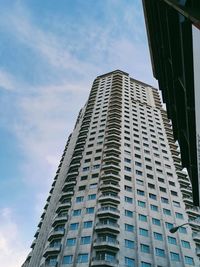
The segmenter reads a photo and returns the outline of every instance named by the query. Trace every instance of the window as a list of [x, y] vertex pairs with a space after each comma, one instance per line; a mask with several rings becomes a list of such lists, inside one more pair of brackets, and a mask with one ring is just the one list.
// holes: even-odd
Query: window
[[173, 205], [176, 207], [180, 207], [180, 202], [174, 201], [173, 200]]
[[146, 237], [148, 236], [148, 230], [143, 228], [139, 228], [139, 234], [143, 236], [147, 236]]
[[80, 263], [84, 263], [88, 262], [88, 254], [86, 253], [84, 254], [79, 254], [78, 257], [77, 262]]
[[151, 210], [156, 211], [158, 211], [158, 206], [150, 204], [152, 205], [150, 205], [151, 209]]
[[93, 214], [94, 212], [94, 207], [88, 207], [90, 208], [86, 208], [86, 214]]
[[178, 230], [180, 233], [187, 234], [187, 229], [184, 227], [179, 227], [179, 230]]
[[125, 257], [125, 266], [128, 267], [134, 267], [135, 265], [135, 260], [131, 258]]
[[100, 168], [100, 164], [97, 164], [93, 166], [93, 169], [99, 169]]
[[74, 246], [76, 243], [76, 238], [70, 238], [68, 239], [67, 240], [66, 245], [69, 246]]
[[159, 226], [161, 225], [161, 223], [159, 219], [153, 218], [152, 219], [152, 224]]
[[190, 243], [188, 241], [182, 240], [181, 241], [182, 247], [189, 249], [191, 248]]
[[145, 195], [145, 192], [142, 190], [137, 189], [137, 194], [143, 196]]
[[149, 198], [155, 200], [157, 199], [157, 196], [153, 194], [149, 193]]
[[134, 241], [129, 240], [125, 239], [125, 247], [127, 248], [134, 249]]
[[136, 170], [136, 174], [142, 176], [142, 171]]
[[74, 223], [70, 224], [70, 230], [77, 230], [79, 226], [79, 223]]
[[90, 194], [92, 195], [88, 195], [88, 200], [95, 200], [96, 198], [96, 194]]
[[192, 257], [185, 256], [185, 263], [189, 265], [193, 265], [194, 267], [194, 261]]
[[85, 190], [86, 186], [87, 185], [82, 185], [84, 186], [79, 186], [79, 191]]
[[171, 236], [168, 236], [167, 239], [169, 244], [176, 245], [176, 238]]
[[167, 198], [161, 197], [161, 202], [164, 203], [168, 204], [169, 202], [169, 200]]
[[124, 166], [124, 170], [130, 172], [131, 172], [131, 168], [126, 166]]
[[174, 261], [179, 262], [180, 261], [180, 257], [178, 253], [170, 252], [170, 257], [172, 261]]
[[78, 196], [80, 197], [76, 197], [76, 203], [78, 203], [83, 202], [84, 198], [83, 196]]
[[166, 215], [171, 216], [171, 211], [168, 209], [163, 208], [163, 213]]
[[133, 199], [130, 197], [125, 196], [124, 198], [125, 202], [129, 203], [133, 203]]
[[136, 161], [135, 164], [137, 166], [141, 167], [142, 165], [142, 163]]
[[143, 185], [144, 183], [142, 180], [138, 179], [136, 179], [136, 183], [140, 185]]
[[138, 200], [138, 206], [145, 208], [146, 207], [146, 203], [143, 201]]
[[130, 176], [126, 175], [124, 177], [125, 180], [131, 181], [132, 180]]
[[126, 191], [131, 192], [132, 192], [132, 187], [125, 185], [124, 187]]
[[84, 171], [82, 172], [89, 171], [90, 167], [84, 167], [83, 170]]
[[81, 237], [81, 244], [90, 244], [91, 242], [91, 236], [83, 236], [85, 237]]
[[141, 252], [148, 253], [150, 253], [150, 249], [149, 245], [144, 244], [140, 244], [140, 248]]
[[125, 210], [125, 216], [129, 217], [133, 217], [133, 212], [129, 210]]
[[176, 217], [176, 218], [181, 219], [183, 219], [183, 214], [177, 212], [175, 213]]
[[88, 176], [86, 175], [82, 176], [81, 177], [81, 181], [86, 180], [87, 180]]
[[73, 211], [73, 216], [77, 216], [81, 215], [81, 209], [78, 209]]
[[129, 224], [125, 224], [125, 231], [132, 232], [134, 231], [134, 226]]
[[85, 221], [84, 224], [84, 228], [91, 228], [92, 226], [92, 221]]
[[167, 229], [169, 229], [173, 228], [173, 224], [171, 223], [165, 222], [165, 225]]
[[93, 189], [97, 187], [97, 183], [93, 183], [95, 184], [90, 184], [89, 187], [91, 189]]
[[66, 264], [71, 264], [73, 261], [73, 255], [68, 255], [63, 257], [63, 262], [61, 263]]
[[131, 159], [125, 158], [124, 157], [124, 162], [131, 163]]
[[139, 216], [139, 220], [145, 222], [147, 222], [147, 216], [141, 214], [137, 215]]
[[152, 234], [154, 235], [154, 239], [162, 241], [163, 239], [163, 238], [162, 234], [155, 232]]
[[50, 257], [48, 260], [48, 266], [56, 266], [57, 264], [57, 257]]
[[159, 248], [155, 248], [156, 256], [165, 257], [165, 251], [164, 250]]
[[151, 267], [152, 265], [150, 263], [144, 262], [142, 260], [141, 265], [141, 267]]

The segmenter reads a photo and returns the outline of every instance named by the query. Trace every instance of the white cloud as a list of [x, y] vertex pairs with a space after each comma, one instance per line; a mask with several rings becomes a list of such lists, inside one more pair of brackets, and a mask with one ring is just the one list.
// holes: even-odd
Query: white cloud
[[15, 222], [13, 214], [11, 209], [6, 207], [1, 210], [0, 211], [0, 261], [3, 265], [5, 267], [17, 267], [21, 266], [27, 255], [28, 251], [24, 248], [24, 244], [22, 240], [21, 241], [21, 236], [16, 222]]
[[4, 70], [0, 69], [0, 87], [7, 90], [13, 90], [15, 87], [15, 80], [13, 76], [9, 73]]

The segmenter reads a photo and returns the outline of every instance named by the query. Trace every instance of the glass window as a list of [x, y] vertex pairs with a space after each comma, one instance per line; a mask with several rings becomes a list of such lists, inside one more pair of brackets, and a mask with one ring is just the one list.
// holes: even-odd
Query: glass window
[[133, 199], [130, 197], [125, 196], [124, 198], [125, 202], [129, 203], [133, 203]]
[[127, 248], [134, 249], [134, 241], [129, 240], [125, 239], [125, 247]]
[[79, 223], [74, 223], [70, 224], [70, 230], [77, 230], [79, 225]]
[[157, 196], [154, 194], [149, 193], [149, 198], [155, 200], [157, 199]]
[[93, 214], [94, 212], [94, 207], [88, 207], [90, 208], [86, 208], [86, 213], [89, 214]]
[[67, 240], [66, 245], [69, 246], [74, 246], [76, 243], [76, 238], [70, 238], [68, 239]]
[[179, 230], [178, 230], [180, 233], [187, 234], [187, 229], [184, 227], [179, 227]]
[[189, 242], [184, 240], [181, 240], [182, 247], [190, 249], [191, 247]]
[[163, 213], [166, 215], [171, 216], [171, 211], [168, 209], [163, 208]]
[[91, 242], [91, 236], [83, 236], [85, 237], [81, 237], [81, 244], [90, 244]]
[[146, 207], [146, 203], [143, 201], [138, 200], [138, 206], [145, 208]]
[[154, 235], [154, 239], [162, 241], [163, 239], [163, 238], [162, 234], [155, 232], [152, 234]]
[[152, 223], [155, 225], [160, 226], [161, 224], [160, 220], [155, 218], [152, 218]]
[[84, 228], [91, 228], [92, 226], [92, 221], [85, 221], [84, 224]]
[[92, 195], [88, 195], [88, 200], [95, 200], [96, 198], [96, 194], [90, 194]]
[[189, 265], [193, 265], [194, 267], [194, 259], [191, 257], [185, 256], [185, 263]]
[[156, 256], [165, 257], [165, 251], [164, 250], [159, 248], [155, 248]]
[[131, 258], [125, 257], [125, 266], [128, 267], [134, 267], [135, 265], [135, 260]]
[[142, 261], [140, 266], [143, 267], [151, 267], [152, 265], [150, 263], [144, 262]]
[[173, 224], [171, 223], [165, 222], [165, 225], [167, 229], [169, 229], [173, 228]]
[[176, 238], [170, 236], [166, 237], [168, 238], [168, 243], [175, 245], [177, 244]]
[[68, 255], [63, 257], [63, 262], [61, 263], [66, 264], [71, 264], [73, 261], [73, 255]]
[[89, 187], [91, 189], [93, 189], [97, 187], [97, 183], [93, 183], [95, 184], [90, 184]]
[[125, 210], [125, 216], [129, 217], [133, 217], [133, 212], [129, 210]]
[[140, 246], [141, 252], [148, 253], [150, 253], [150, 249], [149, 245], [144, 244], [140, 244]]
[[146, 193], [142, 190], [139, 190], [138, 188], [137, 193], [139, 195], [144, 196], [145, 194]]
[[139, 220], [142, 221], [147, 222], [147, 216], [141, 214], [137, 215], [139, 216]]
[[78, 203], [83, 202], [84, 198], [83, 196], [78, 196], [80, 197], [76, 197], [76, 203]]
[[139, 234], [143, 236], [146, 236], [147, 238], [148, 234], [148, 230], [147, 229], [139, 228]]
[[169, 200], [167, 198], [161, 197], [161, 202], [164, 203], [168, 204], [169, 202]]
[[178, 253], [170, 252], [170, 257], [172, 261], [174, 261], [179, 262], [180, 261], [180, 257]]
[[78, 263], [84, 263], [88, 262], [88, 254], [86, 253], [84, 254], [79, 254], [77, 260]]
[[176, 212], [175, 211], [176, 218], [181, 219], [183, 219], [183, 214]]
[[150, 206], [151, 210], [156, 211], [158, 211], [158, 206], [154, 205], [151, 204]]
[[73, 216], [77, 216], [81, 215], [81, 209], [78, 209], [73, 211]]
[[125, 224], [125, 231], [132, 232], [134, 231], [134, 226], [129, 224]]

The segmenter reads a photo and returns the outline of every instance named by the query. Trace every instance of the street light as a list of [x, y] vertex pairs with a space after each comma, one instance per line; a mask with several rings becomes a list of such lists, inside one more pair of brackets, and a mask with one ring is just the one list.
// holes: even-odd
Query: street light
[[178, 226], [172, 227], [174, 228], [169, 229], [170, 233], [174, 233], [178, 231], [177, 230], [181, 227], [185, 225], [190, 225], [190, 223], [200, 221], [200, 216], [199, 216], [193, 220], [190, 220], [190, 221]]
[[177, 232], [178, 229], [183, 226], [189, 224], [189, 222], [188, 222], [186, 223], [185, 223], [181, 225], [174, 227], [170, 229], [169, 228], [170, 233], [174, 233]]

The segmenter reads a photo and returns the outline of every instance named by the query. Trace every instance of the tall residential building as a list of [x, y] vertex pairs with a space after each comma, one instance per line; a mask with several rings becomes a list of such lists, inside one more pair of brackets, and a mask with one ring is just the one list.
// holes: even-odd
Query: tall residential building
[[117, 70], [98, 77], [94, 81], [87, 103], [80, 112], [74, 129], [68, 140], [40, 221], [32, 246], [32, 250], [22, 267], [44, 267], [48, 266], [67, 267], [84, 267], [88, 266], [97, 267], [103, 266], [118, 267], [151, 267], [200, 266], [196, 251], [196, 246], [193, 240], [192, 234], [196, 242], [200, 242], [199, 223], [193, 222], [193, 235], [190, 226], [182, 226], [177, 233], [172, 234], [168, 231], [175, 225], [180, 225], [188, 221], [188, 214], [194, 218], [199, 212], [192, 207], [190, 182], [186, 173], [182, 170], [178, 147], [174, 141], [171, 126], [161, 102], [158, 91], [149, 85], [131, 78], [123, 71]]

